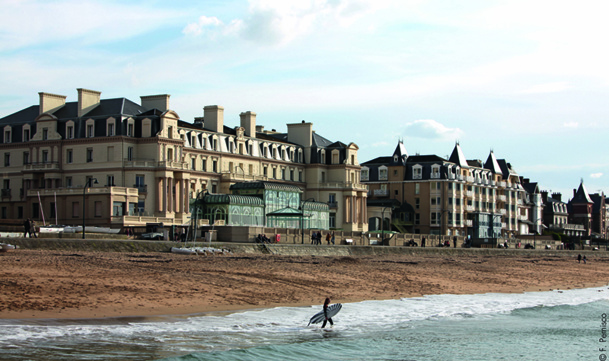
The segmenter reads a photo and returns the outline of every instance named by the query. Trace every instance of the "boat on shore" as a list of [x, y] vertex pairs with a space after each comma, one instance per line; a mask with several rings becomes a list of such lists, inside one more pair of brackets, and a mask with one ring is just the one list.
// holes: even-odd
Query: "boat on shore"
[[[50, 225], [46, 226], [39, 226], [39, 233], [78, 233], [82, 232], [82, 226], [76, 226], [54, 225]], [[86, 226], [85, 231], [88, 233], [98, 233], [113, 234], [117, 234], [122, 230], [119, 228], [116, 229], [108, 227]]]

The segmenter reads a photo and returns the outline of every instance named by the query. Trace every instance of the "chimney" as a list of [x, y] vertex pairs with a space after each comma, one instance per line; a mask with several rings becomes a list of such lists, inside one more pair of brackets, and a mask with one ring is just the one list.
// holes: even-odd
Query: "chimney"
[[51, 114], [57, 110], [65, 105], [66, 96], [48, 93], [43, 92], [39, 92], [39, 115], [45, 113], [51, 113]]
[[157, 109], [163, 112], [167, 111], [169, 108], [169, 102], [170, 94], [161, 94], [159, 95], [140, 96], [141, 100], [141, 106], [148, 110], [153, 109]]
[[548, 195], [548, 191], [541, 191], [540, 194], [541, 192], [542, 202], [543, 204], [547, 203]]
[[101, 92], [80, 88], [77, 89], [78, 95], [78, 117], [82, 117], [98, 105], [100, 104], [100, 100]]
[[245, 130], [245, 135], [254, 138], [256, 137], [256, 113], [249, 111], [245, 112], [240, 113], [240, 124]]
[[313, 124], [311, 123], [307, 123], [306, 124], [304, 120], [300, 123], [287, 124], [288, 130], [288, 142], [294, 143], [300, 145], [304, 147], [310, 147], [312, 144], [312, 136], [313, 132], [312, 128]]
[[204, 121], [203, 117], [195, 117], [194, 120], [194, 124], [195, 126], [200, 128], [204, 128]]
[[204, 106], [204, 121], [205, 129], [211, 130], [219, 133], [223, 133], [223, 128], [224, 126], [223, 121], [223, 117], [224, 109], [222, 106], [214, 105]]
[[557, 193], [552, 193], [552, 198], [558, 200], [558, 201], [562, 202], [562, 197], [561, 193], [559, 193], [555, 192]]
[[262, 125], [256, 125], [256, 132], [259, 133], [263, 133], [264, 131], [264, 126]]

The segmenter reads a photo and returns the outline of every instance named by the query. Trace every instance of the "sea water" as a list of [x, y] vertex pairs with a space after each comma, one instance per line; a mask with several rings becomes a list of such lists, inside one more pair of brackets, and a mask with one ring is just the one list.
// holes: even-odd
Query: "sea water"
[[334, 317], [334, 327], [321, 330], [318, 324], [307, 326], [308, 319], [321, 309], [321, 305], [313, 307], [286, 307], [239, 312], [145, 319], [127, 318], [92, 320], [0, 320], [0, 360], [319, 360], [605, 360], [609, 352], [609, 342], [606, 329], [606, 318], [609, 313], [609, 287], [514, 294], [436, 295], [398, 300], [370, 301], [344, 304], [340, 313]]

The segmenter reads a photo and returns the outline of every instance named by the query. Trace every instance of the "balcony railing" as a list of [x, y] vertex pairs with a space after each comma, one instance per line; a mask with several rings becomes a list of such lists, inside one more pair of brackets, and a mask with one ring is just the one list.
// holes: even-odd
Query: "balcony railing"
[[473, 225], [473, 220], [469, 219], [467, 220], [465, 220], [465, 225], [469, 227], [472, 227]]
[[134, 188], [137, 188], [139, 193], [147, 193], [147, 185], [140, 185], [136, 184], [135, 186], [134, 184]]
[[440, 173], [431, 173], [430, 178], [433, 179], [439, 179], [440, 177]]
[[58, 170], [59, 168], [59, 162], [39, 162], [35, 163], [31, 163], [25, 164], [23, 166], [23, 170], [26, 171], [39, 171]]
[[0, 194], [2, 198], [10, 198], [11, 196], [11, 189], [1, 189], [1, 193]]
[[378, 197], [387, 196], [388, 196], [388, 190], [386, 189], [377, 189], [373, 190], [373, 195]]

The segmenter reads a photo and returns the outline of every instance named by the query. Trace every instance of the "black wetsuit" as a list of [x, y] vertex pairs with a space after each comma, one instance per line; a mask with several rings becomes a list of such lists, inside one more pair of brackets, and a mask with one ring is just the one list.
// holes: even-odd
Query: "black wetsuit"
[[324, 328], [329, 320], [330, 325], [334, 326], [333, 325], [333, 323], [332, 319], [327, 317], [327, 311], [328, 305], [326, 304], [324, 304], [323, 309], [325, 318], [322, 324], [321, 328]]

